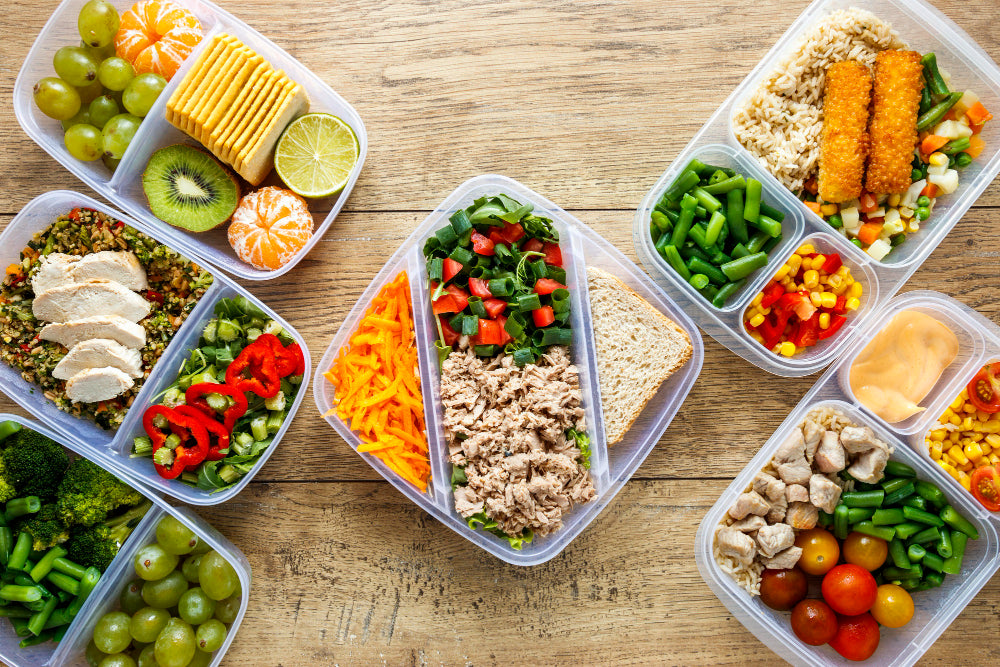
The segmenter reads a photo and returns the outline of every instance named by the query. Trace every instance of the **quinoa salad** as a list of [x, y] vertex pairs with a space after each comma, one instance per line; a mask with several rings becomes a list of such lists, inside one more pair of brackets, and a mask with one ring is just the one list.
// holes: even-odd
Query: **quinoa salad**
[[[213, 281], [212, 275], [169, 248], [106, 214], [87, 208], [75, 208], [65, 215], [58, 217], [52, 225], [36, 234], [20, 254], [21, 262], [7, 266], [0, 292], [0, 359], [19, 370], [25, 380], [40, 387], [45, 397], [70, 414], [91, 420], [103, 428], [112, 430], [118, 427], [152, 369], [188, 315]], [[140, 351], [142, 374], [129, 389], [114, 399], [89, 403], [71, 401], [66, 393], [67, 381], [53, 378], [53, 370], [68, 352], [65, 345], [38, 337], [43, 325], [33, 314], [32, 278], [41, 266], [41, 258], [53, 253], [82, 256], [103, 251], [131, 251], [147, 273], [148, 288], [141, 293], [151, 307], [148, 315], [138, 323], [146, 332], [146, 343]]]

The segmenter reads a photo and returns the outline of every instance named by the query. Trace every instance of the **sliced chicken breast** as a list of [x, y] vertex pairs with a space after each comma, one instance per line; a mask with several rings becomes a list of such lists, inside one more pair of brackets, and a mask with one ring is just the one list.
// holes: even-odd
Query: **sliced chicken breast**
[[114, 367], [135, 379], [143, 376], [140, 352], [135, 349], [129, 348], [114, 340], [108, 339], [92, 339], [78, 343], [71, 348], [67, 354], [57, 365], [52, 374], [57, 379], [68, 380], [82, 371], [91, 368]]
[[149, 314], [151, 307], [146, 300], [120, 283], [113, 281], [91, 280], [83, 283], [75, 283], [50, 289], [33, 300], [33, 313], [37, 319], [52, 322], [67, 322], [96, 315], [120, 316], [132, 322], [138, 322]]
[[51, 253], [42, 257], [40, 265], [31, 280], [32, 290], [37, 298], [52, 289], [72, 284], [76, 282], [73, 275], [73, 268], [83, 259], [79, 256], [60, 253]]
[[139, 350], [146, 345], [146, 333], [144, 327], [119, 316], [98, 315], [62, 323], [47, 324], [39, 334], [41, 339], [57, 342], [68, 348], [72, 348], [79, 343], [91, 339], [108, 339], [113, 340], [128, 348]]
[[92, 403], [115, 398], [134, 386], [134, 380], [117, 368], [106, 367], [104, 368], [89, 368], [78, 373], [69, 379], [66, 384], [66, 395], [75, 403]]
[[133, 252], [101, 251], [84, 256], [73, 268], [73, 275], [75, 282], [85, 282], [91, 280], [102, 280], [115, 281], [132, 290], [140, 291], [148, 288], [146, 272]]

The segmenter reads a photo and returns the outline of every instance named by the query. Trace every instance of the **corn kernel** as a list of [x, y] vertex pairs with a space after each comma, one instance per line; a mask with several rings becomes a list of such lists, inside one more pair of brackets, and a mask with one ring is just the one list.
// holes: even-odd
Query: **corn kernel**
[[766, 308], [762, 308], [758, 309], [758, 312], [763, 315], [766, 316], [770, 314], [772, 309], [770, 307]]
[[860, 298], [863, 294], [864, 291], [863, 286], [860, 282], [853, 282], [849, 289], [849, 293], [851, 297]]
[[846, 279], [850, 273], [850, 269], [845, 265], [843, 265], [837, 269], [836, 274]]
[[755, 306], [759, 306], [762, 301], [763, 297], [763, 293], [758, 293], [754, 298], [751, 303], [751, 305]]
[[821, 307], [822, 301], [822, 292], [813, 291], [809, 293], [810, 302], [813, 306], [817, 308]]
[[956, 411], [960, 410], [964, 406], [965, 402], [964, 398], [960, 394], [949, 406], [951, 410]]
[[814, 247], [811, 243], [807, 243], [802, 245], [796, 250], [796, 254], [803, 256], [806, 255], [812, 254], [816, 252]]
[[982, 429], [984, 433], [995, 434], [1000, 432], [1000, 422], [992, 420], [983, 425]]
[[793, 356], [796, 352], [796, 347], [793, 343], [789, 341], [785, 341], [780, 344], [779, 349], [779, 353], [784, 356], [789, 357]]
[[899, 210], [902, 219], [908, 219], [906, 220], [913, 218], [915, 212], [914, 209], [907, 207], [900, 207]]
[[965, 417], [962, 422], [961, 426], [961, 430], [968, 431], [972, 429], [972, 421], [971, 417]]
[[759, 313], [752, 317], [749, 321], [750, 327], [756, 328], [760, 326], [765, 320], [765, 316]]
[[860, 305], [860, 299], [853, 297], [847, 299], [845, 306], [847, 310], [851, 310], [852, 311], [857, 309]]
[[979, 422], [987, 422], [990, 418], [990, 414], [984, 412], [980, 410], [976, 410], [976, 416]]
[[901, 194], [890, 194], [887, 200], [888, 205], [894, 208], [898, 206], [901, 200]]
[[978, 443], [966, 444], [962, 451], [970, 461], [974, 463], [979, 461], [983, 456], [983, 452]]
[[830, 292], [823, 292], [821, 299], [822, 307], [827, 308], [833, 308], [836, 304], [837, 300], [837, 296]]
[[942, 466], [946, 472], [957, 480], [959, 479], [959, 471], [953, 466], [949, 464], [944, 464], [943, 462]]
[[828, 329], [830, 325], [830, 313], [821, 313], [819, 317], [819, 325], [821, 329]]
[[929, 158], [929, 164], [936, 166], [940, 166], [947, 165], [949, 161], [948, 155], [940, 152], [934, 152]]
[[971, 489], [971, 476], [965, 472], [960, 472], [959, 475], [958, 480], [963, 487], [968, 491], [972, 490]]
[[968, 459], [965, 455], [962, 449], [957, 445], [950, 447], [947, 453], [953, 461], [960, 465], [965, 465], [963, 464], [968, 463]]
[[839, 213], [839, 206], [836, 204], [825, 204], [821, 206], [821, 211], [824, 216], [830, 216]]
[[818, 255], [810, 260], [809, 259], [810, 268], [818, 270], [824, 265], [826, 261], [826, 257], [822, 255]]
[[759, 343], [763, 344], [764, 343], [764, 339], [762, 335], [756, 331], [751, 331], [750, 335], [753, 339]]
[[816, 287], [818, 284], [818, 272], [814, 270], [809, 270], [804, 273], [803, 282], [806, 288], [809, 289]]
[[802, 262], [802, 258], [799, 254], [794, 254], [790, 256], [786, 262], [791, 268], [790, 274], [794, 277], [798, 272], [801, 266]]
[[[791, 272], [791, 268], [786, 262], [776, 273], [773, 279], [780, 281], [786, 277]], [[762, 296], [761, 294], [757, 296]]]
[[975, 406], [970, 403], [968, 403], [963, 406], [962, 411], [966, 414], [975, 414], [976, 410]]
[[989, 456], [989, 461], [991, 465], [1000, 465], [1000, 456], [996, 453], [991, 453]]
[[831, 288], [835, 289], [840, 287], [844, 285], [844, 281], [842, 277], [836, 274], [832, 274], [827, 279], [827, 283]]
[[791, 281], [787, 283], [783, 283], [786, 293], [796, 292], [800, 288], [793, 282], [795, 281]]
[[985, 437], [985, 441], [994, 449], [1000, 448], [1000, 435], [990, 434]]
[[931, 432], [930, 436], [931, 440], [937, 442], [941, 442], [945, 439], [946, 435], [946, 431], [942, 430], [936, 430]]
[[929, 449], [931, 458], [935, 460], [941, 460], [943, 454], [941, 444], [936, 442], [931, 445]]

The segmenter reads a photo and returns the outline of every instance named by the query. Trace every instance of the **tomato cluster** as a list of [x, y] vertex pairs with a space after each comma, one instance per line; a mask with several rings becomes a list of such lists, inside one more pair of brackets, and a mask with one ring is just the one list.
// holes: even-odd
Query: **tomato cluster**
[[[902, 587], [892, 584], [878, 585], [872, 573], [885, 563], [888, 553], [886, 541], [853, 531], [841, 544], [833, 534], [822, 528], [799, 532], [795, 544], [803, 550], [795, 569], [788, 570], [765, 570], [761, 576], [760, 595], [763, 603], [774, 610], [791, 611], [791, 629], [802, 642], [814, 646], [828, 644], [847, 660], [862, 661], [874, 655], [880, 640], [880, 625], [889, 628], [901, 627], [910, 621], [914, 612], [913, 599]], [[807, 599], [808, 575], [821, 577], [821, 599]]]

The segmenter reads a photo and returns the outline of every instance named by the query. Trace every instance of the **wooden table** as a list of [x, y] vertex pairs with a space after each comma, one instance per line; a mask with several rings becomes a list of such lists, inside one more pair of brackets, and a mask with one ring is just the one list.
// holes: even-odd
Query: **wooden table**
[[[629, 664], [765, 664], [778, 659], [736, 621], [702, 581], [693, 562], [693, 535], [704, 513], [817, 378], [783, 379], [764, 373], [706, 337], [704, 371], [669, 430], [617, 499], [575, 542], [551, 562], [529, 569], [507, 566], [443, 527], [389, 486], [320, 419], [309, 395], [278, 452], [242, 494], [225, 505], [199, 511], [247, 554], [255, 580], [248, 613], [226, 665], [602, 663]], [[694, 133], [807, 4], [805, 0], [768, 3], [632, 0], [481, 3], [475, 0], [318, 3], [220, 0], [219, 4], [257, 28], [312, 69], [355, 106], [366, 124], [370, 142], [367, 164], [344, 210], [318, 247], [292, 273], [269, 283], [243, 283], [301, 331], [317, 360], [365, 286], [415, 225], [461, 182], [477, 174], [495, 171], [518, 179], [569, 210], [632, 258], [631, 226], [634, 207]], [[10, 102], [15, 73], [56, 3], [16, 1], [0, 14], [0, 140], [0, 216], [5, 224], [28, 200], [50, 189], [86, 188], [26, 137], [15, 121]], [[994, 184], [905, 287], [943, 290], [997, 321], [998, 256], [993, 225], [1000, 224], [1000, 187]], [[983, 664], [1000, 661], [1000, 577], [995, 577], [925, 655], [927, 664]], [[1000, 61], [999, 8], [981, 3], [937, 0], [937, 5]], [[10, 400], [1, 400], [0, 410], [21, 412]]]

